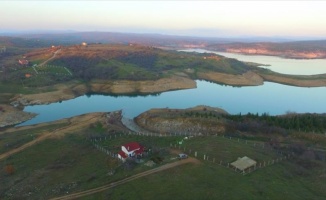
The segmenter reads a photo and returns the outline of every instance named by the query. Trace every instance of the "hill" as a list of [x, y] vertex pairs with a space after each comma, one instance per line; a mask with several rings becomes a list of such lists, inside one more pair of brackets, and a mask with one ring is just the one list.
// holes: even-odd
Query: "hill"
[[273, 43], [239, 43], [217, 44], [210, 44], [205, 47], [206, 49], [210, 50], [227, 52], [248, 54], [257, 55], [267, 55], [284, 57], [288, 58], [307, 59], [317, 59], [326, 58], [326, 43], [325, 39], [320, 41], [301, 41], [295, 42]]
[[[209, 71], [236, 75], [240, 75], [250, 70], [252, 66], [242, 62], [213, 54], [200, 54], [172, 51], [167, 51], [152, 47], [133, 44], [127, 45], [88, 44], [88, 45], [59, 46], [47, 48], [36, 49], [28, 52], [20, 57], [29, 60], [29, 67], [19, 65], [15, 56], [7, 56], [7, 59], [13, 62], [17, 61], [14, 65], [17, 70], [13, 70], [13, 66], [8, 64], [4, 63], [5, 72], [1, 74], [1, 80], [18, 84], [22, 79], [25, 86], [36, 87], [51, 85], [72, 80], [88, 81], [105, 80], [103, 81], [122, 80], [135, 81], [158, 80], [162, 78], [166, 78], [176, 74], [193, 79], [199, 79], [199, 73]], [[68, 76], [56, 73], [51, 73], [50, 67], [46, 69], [43, 65], [53, 66], [67, 69], [72, 75]], [[30, 74], [29, 78], [24, 77], [26, 73]], [[39, 67], [30, 67], [34, 65]]]
[[154, 46], [162, 48], [176, 49], [189, 48], [201, 48], [210, 50], [231, 52], [248, 54], [269, 55], [292, 58], [302, 58], [306, 59], [325, 58], [325, 54], [326, 44], [325, 40], [321, 40], [297, 41], [288, 39], [276, 38], [253, 37], [241, 38], [233, 38], [201, 37], [153, 34], [126, 33], [112, 32], [69, 32], [63, 33], [57, 32], [49, 33], [24, 33], [16, 34], [15, 37], [20, 38], [24, 40], [37, 41], [40, 43], [50, 43], [56, 45], [71, 45], [84, 42], [91, 43], [122, 44], [135, 43], [148, 46]]
[[[4, 59], [0, 60], [1, 71], [0, 76], [0, 89], [2, 93], [23, 94], [12, 99], [15, 105], [21, 105], [42, 104], [64, 100], [88, 93], [127, 94], [141, 94], [158, 93], [173, 90], [187, 89], [196, 87], [195, 80], [204, 80], [235, 86], [254, 86], [261, 85], [265, 81], [304, 87], [326, 86], [325, 74], [306, 76], [278, 74], [267, 69], [259, 68], [257, 63], [247, 63], [215, 54], [205, 53], [183, 52], [171, 50], [164, 50], [150, 46], [139, 45], [134, 43], [126, 44], [94, 44], [63, 45], [56, 46], [52, 45], [45, 48], [24, 49], [24, 54], [19, 54], [13, 49], [9, 49], [2, 55]], [[27, 60], [26, 64], [18, 63], [19, 60]]]

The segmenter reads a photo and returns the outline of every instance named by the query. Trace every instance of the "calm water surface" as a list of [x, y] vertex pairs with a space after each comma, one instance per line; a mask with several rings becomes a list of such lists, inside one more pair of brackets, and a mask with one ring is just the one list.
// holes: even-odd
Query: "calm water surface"
[[262, 113], [266, 112], [272, 115], [284, 114], [285, 112], [290, 111], [302, 113], [306, 112], [317, 113], [326, 113], [326, 87], [312, 88], [302, 88], [282, 85], [268, 82], [261, 86], [245, 87], [235, 87], [218, 85], [204, 81], [197, 81], [197, 88], [185, 90], [167, 92], [154, 96], [140, 96], [134, 97], [122, 96], [118, 97], [99, 95], [86, 96], [86, 95], [70, 100], [64, 101], [60, 103], [53, 103], [48, 105], [26, 106], [24, 111], [40, 114], [33, 119], [26, 122], [20, 125], [28, 125], [51, 121], [91, 112], [100, 112], [113, 111], [123, 109], [123, 114], [127, 117], [132, 118], [149, 109], [154, 108], [187, 108], [199, 105], [206, 105], [221, 108], [232, 114], [245, 113]]
[[262, 64], [267, 64], [272, 65], [267, 67], [265, 66], [261, 66], [263, 67], [279, 73], [297, 75], [308, 75], [321, 74], [326, 73], [326, 59], [289, 59], [272, 56], [251, 55], [247, 55], [231, 53], [220, 52], [204, 50], [205, 49], [189, 49], [181, 51], [204, 53], [204, 52], [215, 53], [226, 57], [233, 58], [237, 59], [241, 61], [261, 63]]
[[[129, 118], [133, 118], [143, 112], [152, 108], [187, 108], [199, 105], [206, 105], [221, 108], [232, 114], [245, 113], [268, 113], [272, 115], [284, 114], [288, 111], [302, 113], [308, 112], [313, 113], [326, 113], [326, 87], [308, 88], [304, 88], [289, 86], [267, 82], [261, 86], [240, 87], [224, 86], [204, 81], [197, 81], [197, 88], [185, 90], [166, 92], [158, 95], [140, 96], [116, 96], [94, 95], [88, 96], [86, 95], [59, 103], [54, 103], [47, 105], [26, 106], [24, 111], [40, 114], [33, 119], [19, 125], [28, 125], [51, 121], [91, 112], [105, 112], [118, 110], [122, 109], [125, 116]], [[269, 56], [253, 56], [225, 53], [217, 53], [219, 54], [236, 58], [240, 60], [273, 65], [269, 68], [282, 73], [295, 74], [311, 74], [326, 73], [326, 60], [300, 60], [286, 59]], [[204, 52], [207, 50], [195, 50], [198, 52]], [[297, 67], [302, 66], [303, 70]], [[280, 71], [276, 70], [280, 67]]]

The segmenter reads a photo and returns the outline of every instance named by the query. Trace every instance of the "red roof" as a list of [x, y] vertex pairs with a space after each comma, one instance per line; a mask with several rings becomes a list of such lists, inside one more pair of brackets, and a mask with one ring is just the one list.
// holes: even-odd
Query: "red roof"
[[19, 60], [19, 63], [23, 65], [26, 65], [30, 62], [27, 60]]
[[124, 146], [129, 152], [131, 151], [135, 151], [133, 150], [139, 149], [138, 152], [140, 149], [144, 149], [143, 148], [139, 143], [135, 142], [131, 142], [129, 143], [128, 143], [122, 146]]
[[127, 158], [127, 156], [123, 151], [119, 151], [118, 154], [123, 158]]
[[136, 155], [141, 154], [143, 153], [144, 149], [144, 147], [142, 146], [140, 146], [140, 149], [135, 151], [135, 153]]
[[129, 143], [128, 143], [124, 145], [123, 146], [128, 150], [126, 151], [130, 152], [134, 151], [135, 155], [142, 154], [144, 150], [144, 147], [139, 144], [140, 143], [135, 142], [131, 142]]

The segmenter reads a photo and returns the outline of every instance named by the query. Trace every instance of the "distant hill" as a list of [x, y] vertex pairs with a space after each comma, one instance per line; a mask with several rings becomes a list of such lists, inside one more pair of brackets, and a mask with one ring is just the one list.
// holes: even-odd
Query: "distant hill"
[[210, 50], [246, 54], [269, 55], [292, 58], [302, 58], [307, 59], [322, 58], [326, 58], [326, 40], [306, 41], [292, 41], [283, 42], [287, 39], [277, 38], [251, 37], [241, 38], [225, 38], [203, 37], [179, 36], [174, 35], [152, 34], [127, 33], [109, 32], [66, 32], [62, 33], [58, 32], [52, 33], [42, 33], [38, 34], [34, 33], [16, 35], [15, 37], [0, 37], [0, 44], [10, 45], [18, 47], [32, 48], [37, 47], [44, 47], [54, 45], [71, 45], [80, 44], [83, 42], [97, 44], [101, 43], [106, 44], [127, 44], [131, 43], [170, 49], [199, 48]]
[[166, 46], [175, 47], [187, 45], [204, 46], [212, 42], [233, 42], [238, 40], [233, 40], [225, 38], [204, 38], [200, 37], [180, 36], [171, 35], [153, 34], [126, 33], [111, 32], [75, 32], [77, 33], [72, 33], [34, 34], [26, 34], [19, 36], [32, 39], [39, 39], [53, 42], [54, 44], [67, 45], [75, 44], [83, 42], [92, 43], [120, 44], [136, 43], [144, 45], [157, 46]]
[[221, 51], [226, 52], [247, 54], [268, 55], [277, 56], [291, 58], [316, 59], [314, 58], [326, 58], [326, 40], [321, 40], [317, 41], [299, 41], [295, 42], [273, 43], [233, 43], [223, 44], [219, 43], [207, 45], [205, 49], [217, 51]]
[[35, 48], [46, 47], [50, 45], [51, 44], [49, 41], [42, 39], [34, 38], [20, 37], [16, 37], [0, 36], [0, 46], [12, 47], [19, 48]]
[[191, 36], [169, 35], [163, 34], [133, 33], [111, 32], [78, 32], [68, 31], [66, 32], [41, 32], [39, 33], [35, 32], [27, 33], [11, 34], [11, 36], [50, 41], [56, 44], [65, 45], [69, 45], [83, 42], [94, 43], [110, 43], [119, 44], [132, 43], [136, 43], [144, 45], [164, 46], [171, 47], [181, 47], [198, 46], [202, 47], [211, 44], [220, 43], [243, 42], [247, 43], [250, 42], [261, 42], [265, 41], [276, 42], [292, 41], [284, 38], [260, 37], [246, 37], [232, 38], [224, 37], [226, 38], [216, 37], [199, 37]]

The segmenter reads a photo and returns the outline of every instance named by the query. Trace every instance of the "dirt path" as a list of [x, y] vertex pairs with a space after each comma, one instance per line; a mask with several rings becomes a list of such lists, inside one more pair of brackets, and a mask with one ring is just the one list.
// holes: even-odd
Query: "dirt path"
[[47, 62], [48, 62], [56, 57], [56, 54], [60, 52], [61, 50], [62, 49], [58, 49], [58, 50], [54, 52], [53, 56], [42, 63], [38, 65], [41, 66], [45, 65]]
[[103, 114], [104, 113], [92, 113], [90, 114], [82, 115], [74, 118], [68, 119], [70, 124], [64, 127], [59, 128], [52, 131], [45, 131], [38, 137], [32, 141], [25, 144], [19, 147], [9, 151], [0, 155], [0, 160], [4, 159], [31, 146], [35, 145], [35, 144], [44, 140], [51, 137], [60, 137], [64, 136], [67, 132], [69, 132], [83, 128], [89, 126], [89, 124], [96, 122]]
[[173, 168], [184, 164], [191, 163], [197, 163], [201, 162], [194, 158], [188, 158], [183, 160], [164, 165], [157, 168], [152, 169], [135, 175], [122, 180], [111, 183], [100, 187], [80, 192], [75, 193], [68, 195], [54, 198], [51, 200], [65, 200], [74, 199], [82, 197], [100, 192], [102, 192], [109, 189], [126, 183], [142, 177]]
[[121, 120], [122, 124], [126, 127], [132, 131], [133, 131], [137, 133], [147, 134], [152, 135], [158, 136], [160, 135], [159, 133], [155, 133], [147, 130], [139, 126], [135, 123], [133, 119], [131, 119], [123, 117]]

